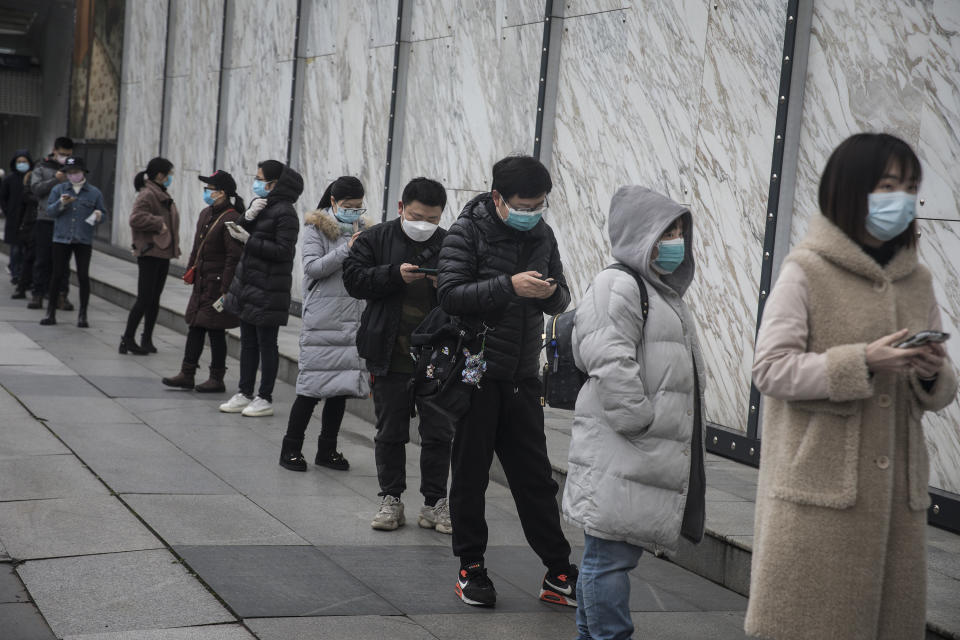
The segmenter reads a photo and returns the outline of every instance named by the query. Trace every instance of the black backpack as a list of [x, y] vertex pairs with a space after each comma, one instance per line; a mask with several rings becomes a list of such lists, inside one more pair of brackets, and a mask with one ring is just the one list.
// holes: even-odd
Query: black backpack
[[[551, 317], [546, 321], [543, 337], [547, 360], [543, 368], [541, 405], [559, 409], [573, 410], [580, 390], [589, 377], [576, 366], [572, 346], [572, 335], [576, 309]], [[625, 265], [616, 263], [606, 267], [628, 273], [633, 276], [639, 288], [641, 299], [641, 308], [644, 325], [647, 321], [649, 302], [645, 283], [637, 273]]]

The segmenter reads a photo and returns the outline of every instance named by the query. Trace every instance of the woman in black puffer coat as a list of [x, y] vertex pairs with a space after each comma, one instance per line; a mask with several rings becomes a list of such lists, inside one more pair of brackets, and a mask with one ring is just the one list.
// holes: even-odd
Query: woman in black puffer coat
[[[303, 190], [303, 179], [299, 174], [274, 159], [260, 163], [253, 189], [256, 196], [239, 223], [228, 227], [230, 234], [246, 246], [224, 301], [225, 310], [241, 319], [241, 347], [239, 392], [220, 407], [220, 411], [254, 417], [273, 415], [272, 393], [279, 365], [277, 338], [280, 326], [287, 324], [291, 296], [292, 274], [300, 222], [294, 206]], [[253, 395], [258, 365], [261, 370], [261, 380], [256, 399]]]

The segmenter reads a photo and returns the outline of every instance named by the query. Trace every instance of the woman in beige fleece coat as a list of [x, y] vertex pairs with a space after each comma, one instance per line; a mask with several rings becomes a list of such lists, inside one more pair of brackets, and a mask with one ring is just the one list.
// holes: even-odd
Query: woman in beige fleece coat
[[940, 344], [904, 350], [893, 346], [918, 331], [941, 328], [940, 316], [929, 271], [918, 263], [914, 217], [917, 186], [922, 175], [918, 158], [905, 142], [886, 134], [859, 134], [842, 143], [829, 159], [820, 184], [819, 201], [822, 215], [814, 216], [805, 240], [788, 256], [767, 305], [757, 341], [753, 378], [766, 399], [750, 597], [745, 627], [750, 635], [776, 639], [912, 640], [924, 638], [926, 587], [925, 535], [929, 465], [921, 421], [924, 410], [940, 410], [955, 399], [957, 386], [954, 370]]

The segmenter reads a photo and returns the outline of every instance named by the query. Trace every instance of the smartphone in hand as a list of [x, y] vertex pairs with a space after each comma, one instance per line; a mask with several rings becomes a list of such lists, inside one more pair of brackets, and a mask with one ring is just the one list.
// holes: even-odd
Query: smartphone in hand
[[224, 308], [224, 296], [222, 296], [214, 302], [211, 306], [218, 312], [223, 312]]
[[416, 269], [411, 272], [416, 273], [420, 273], [428, 275], [438, 275], [438, 269], [434, 268], [421, 268]]
[[941, 343], [949, 339], [950, 334], [942, 332], [929, 330], [919, 332], [895, 345], [896, 348], [912, 348], [922, 346], [931, 343]]

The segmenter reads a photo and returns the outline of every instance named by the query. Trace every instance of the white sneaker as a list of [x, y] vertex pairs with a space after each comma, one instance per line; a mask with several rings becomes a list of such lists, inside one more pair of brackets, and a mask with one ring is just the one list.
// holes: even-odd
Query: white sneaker
[[441, 498], [433, 508], [427, 505], [422, 505], [418, 518], [418, 525], [423, 528], [434, 529], [439, 533], [448, 534], [452, 534], [453, 529], [450, 517], [449, 506], [447, 498]]
[[242, 411], [242, 415], [248, 417], [257, 417], [270, 416], [274, 414], [272, 403], [258, 396], [257, 395]]
[[382, 498], [381, 505], [378, 512], [371, 523], [372, 528], [378, 530], [390, 531], [395, 530], [405, 524], [404, 506], [399, 498], [387, 495]]
[[237, 393], [226, 402], [219, 406], [219, 411], [227, 413], [241, 413], [252, 401], [242, 393]]

